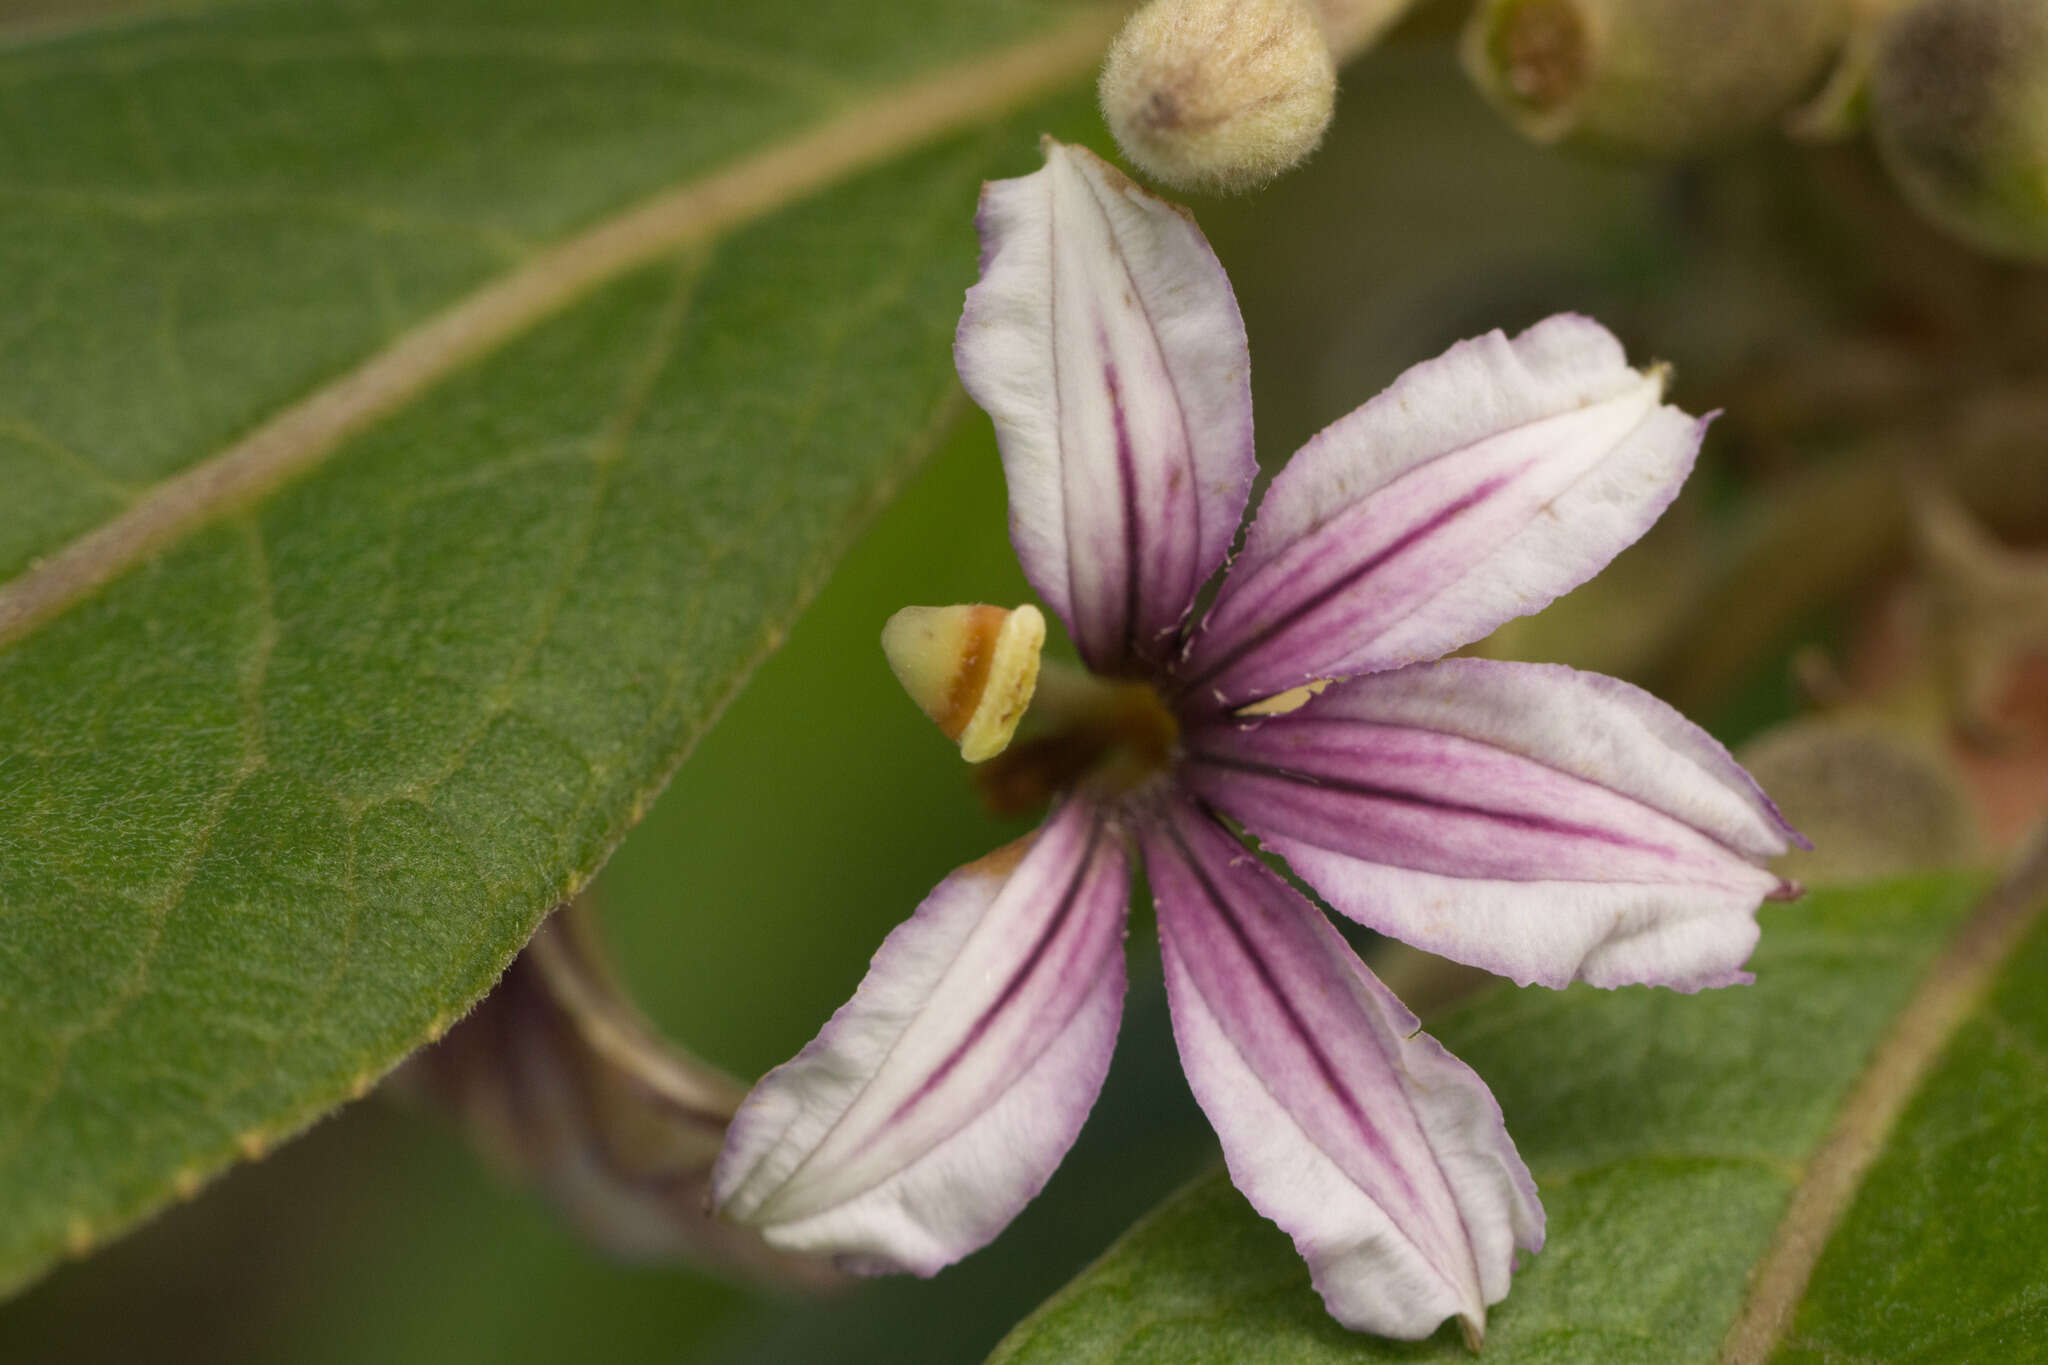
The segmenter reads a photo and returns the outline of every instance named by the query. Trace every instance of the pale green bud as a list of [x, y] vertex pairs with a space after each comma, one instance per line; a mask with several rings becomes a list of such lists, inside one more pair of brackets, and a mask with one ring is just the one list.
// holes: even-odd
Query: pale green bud
[[1871, 75], [1869, 117], [1879, 154], [1909, 200], [1935, 223], [1981, 250], [2000, 255], [2048, 261], [2048, 0], [1927, 0], [1892, 17], [1882, 33]]
[[1109, 50], [1099, 83], [1100, 107], [1123, 153], [1151, 179], [1181, 190], [1232, 192], [1252, 188], [1301, 162], [1317, 147], [1332, 116], [1336, 69], [1320, 18], [1309, 0], [1153, 0], [1132, 16]]
[[1543, 143], [1565, 141], [1652, 155], [1682, 155], [1726, 144], [1764, 129], [1815, 88], [1845, 40], [1852, 20], [1852, 0], [1484, 0], [1468, 24], [1462, 44], [1463, 62], [1477, 85], [1525, 135]]
[[1985, 835], [1960, 771], [1940, 745], [1911, 735], [1894, 719], [1867, 707], [1847, 715], [1801, 717], [1765, 733], [1739, 750], [1738, 759], [1760, 784], [1765, 784], [1787, 819], [1809, 837], [1813, 848], [1793, 852], [1772, 865], [1782, 875], [1813, 883], [1909, 874], [1932, 867], [1967, 865], [1983, 858]]

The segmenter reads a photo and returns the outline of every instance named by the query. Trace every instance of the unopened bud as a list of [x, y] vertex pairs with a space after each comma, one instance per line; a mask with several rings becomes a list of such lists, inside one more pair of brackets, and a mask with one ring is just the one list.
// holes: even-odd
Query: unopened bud
[[1319, 144], [1335, 106], [1335, 66], [1322, 24], [1310, 0], [1153, 0], [1131, 17], [1110, 48], [1098, 85], [1102, 111], [1122, 151], [1152, 179], [1180, 190], [1238, 192], [1263, 183], [1304, 160]]
[[1787, 818], [1808, 835], [1813, 848], [1796, 851], [1772, 864], [1781, 874], [1811, 882], [1831, 882], [1907, 874], [1933, 867], [1966, 865], [1982, 859], [1984, 833], [1959, 770], [1939, 745], [1912, 738], [1881, 714], [1852, 714], [1840, 717], [1811, 716], [1793, 720], [1747, 743], [1737, 757], [1759, 783], [1766, 783]]
[[1650, 155], [1681, 155], [1729, 143], [1771, 124], [1814, 88], [1845, 41], [1853, 15], [1850, 0], [1485, 0], [1468, 23], [1462, 46], [1463, 61], [1476, 84], [1527, 137], [1546, 143], [1564, 141]]
[[1893, 16], [1882, 33], [1871, 77], [1869, 118], [1880, 157], [1909, 200], [1938, 225], [1989, 254], [2048, 260], [2048, 4], [2041, 0], [1926, 0]]
[[958, 742], [963, 759], [974, 764], [1004, 751], [1030, 703], [1036, 686], [1046, 627], [1042, 612], [1029, 604], [1010, 610], [985, 604], [939, 607], [907, 607], [896, 612], [885, 625], [881, 638], [886, 658], [904, 689], [947, 738]]

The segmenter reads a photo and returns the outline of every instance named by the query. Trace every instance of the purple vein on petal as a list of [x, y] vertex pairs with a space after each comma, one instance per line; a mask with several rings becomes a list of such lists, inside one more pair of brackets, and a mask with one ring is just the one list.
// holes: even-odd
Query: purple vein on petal
[[1454, 876], [1532, 881], [1687, 883], [1764, 890], [1775, 881], [1721, 838], [1637, 797], [1616, 791], [1577, 773], [1464, 736], [1353, 717], [1334, 718], [1325, 707], [1313, 706], [1251, 726], [1200, 726], [1191, 738], [1189, 781], [1210, 801], [1240, 817], [1260, 837], [1291, 837], [1373, 861]]
[[1175, 695], [1186, 696], [1206, 682], [1222, 674], [1246, 656], [1292, 628], [1356, 586], [1360, 581], [1455, 521], [1458, 516], [1477, 506], [1523, 471], [1518, 468], [1480, 484], [1407, 531], [1386, 546], [1313, 593], [1289, 606], [1283, 613], [1224, 647], [1218, 657], [1206, 662], [1199, 672], [1175, 683]]
[[1009, 484], [1010, 526], [1026, 576], [1067, 626], [1084, 660], [1098, 672], [1128, 675], [1175, 649], [1197, 593], [1226, 557], [1253, 477], [1248, 361], [1241, 318], [1220, 265], [1185, 212], [1152, 196], [1085, 150], [1047, 142], [1043, 171], [985, 186], [981, 227], [986, 254], [981, 279], [969, 292], [956, 343], [956, 360], [967, 391], [993, 418]]
[[[1128, 433], [1121, 388], [1112, 362], [1105, 361], [1105, 377], [1115, 422], [1126, 534], [1127, 578], [1125, 630], [1126, 659], [1135, 655], [1150, 661], [1156, 641], [1139, 639], [1140, 598], [1139, 576], [1141, 562], [1137, 521], [1139, 513], [1138, 486], [1134, 463], [1137, 455]], [[1167, 347], [1153, 311], [1138, 284], [1127, 258], [1119, 256], [1118, 263], [1129, 295], [1159, 356], [1176, 419], [1178, 458], [1191, 487], [1195, 489], [1200, 472], [1195, 468], [1193, 430], [1179, 377], [1167, 359]], [[1192, 498], [1193, 528], [1168, 528], [1168, 534], [1185, 537], [1191, 545], [1204, 545], [1203, 500], [1197, 495]], [[1195, 564], [1196, 581], [1182, 594], [1183, 608], [1191, 607], [1203, 580], [1214, 567]], [[1087, 186], [1106, 222], [1110, 219], [1095, 184]], [[1110, 354], [1106, 334], [1100, 339], [1105, 357]]]
[[1542, 1219], [1533, 1188], [1482, 1082], [1426, 1036], [1318, 911], [1191, 800], [1169, 796], [1141, 830], [1157, 903], [1175, 1033], [1192, 1088], [1221, 1139], [1232, 1178], [1258, 1209], [1293, 1237], [1327, 1306], [1340, 1322], [1357, 1329], [1415, 1339], [1455, 1314], [1480, 1329], [1485, 1306], [1505, 1294], [1516, 1247], [1540, 1246]]
[[1275, 972], [1257, 948], [1174, 821], [1161, 822], [1188, 870], [1192, 873], [1208, 905], [1256, 974], [1259, 982], [1283, 1016], [1293, 1037], [1304, 1051], [1368, 1148], [1394, 1173], [1404, 1194], [1419, 1204], [1420, 1196], [1396, 1162], [1385, 1136], [1369, 1117], [1278, 981]]
[[1116, 445], [1126, 568], [1124, 590], [1123, 659], [1127, 661], [1139, 657], [1138, 624], [1140, 610], [1138, 566], [1140, 562], [1136, 476], [1133, 465], [1134, 455], [1119, 377], [1114, 361], [1107, 358], [1110, 352], [1107, 336], [1098, 328], [1099, 343], [1104, 355], [1103, 378], [1110, 405]]
[[[1135, 446], [1130, 433], [1122, 383], [1113, 358], [1114, 352], [1106, 327], [1098, 320], [1095, 333], [1102, 358], [1102, 375], [1113, 427], [1124, 559], [1123, 612], [1120, 656], [1099, 661], [1114, 672], [1123, 672], [1148, 659], [1150, 640], [1141, 640], [1143, 558], [1140, 495]], [[1179, 440], [1175, 444], [1183, 467], [1192, 464], [1192, 444], [1186, 408], [1171, 366], [1165, 362], [1165, 344], [1126, 258], [1119, 254], [1115, 264], [1123, 279], [1124, 294], [1141, 319], [1160, 361], [1172, 403]], [[1095, 186], [1084, 178], [1083, 183], [1110, 236], [1114, 237], [1113, 221]], [[1200, 499], [1195, 500], [1196, 525], [1190, 543], [1200, 544]], [[1191, 588], [1185, 596], [1190, 603], [1194, 595]]]
[[[1361, 676], [1437, 657], [1539, 607], [1588, 578], [1662, 514], [1691, 465], [1704, 425], [1660, 401], [1661, 375], [1630, 369], [1615, 339], [1586, 319], [1549, 318], [1511, 341], [1498, 332], [1458, 346], [1405, 372], [1387, 391], [1311, 439], [1276, 476], [1178, 671], [1214, 706], [1234, 708], [1318, 679]], [[1398, 554], [1385, 551], [1459, 501], [1465, 506]], [[1371, 571], [1348, 576], [1369, 559]]]
[[1311, 774], [1274, 765], [1196, 749], [1186, 756], [1189, 762], [1275, 781], [1295, 783], [1316, 789], [1486, 820], [1541, 834], [1588, 840], [1649, 853], [1668, 852], [1663, 847], [1616, 831], [1544, 815], [1508, 810], [1341, 776]]
[[887, 1121], [894, 1123], [909, 1113], [956, 1067], [1038, 970], [1072, 914], [1083, 890], [1087, 886], [1105, 831], [1100, 818], [1091, 820], [1088, 840], [1053, 915], [1048, 920], [1025, 957], [987, 1008], [980, 1014], [951, 1052], [930, 1072], [918, 1089], [905, 1099]]
[[1236, 819], [1338, 911], [1383, 933], [1526, 983], [1660, 984], [1689, 991], [1748, 979], [1740, 970], [1756, 940], [1756, 905], [1785, 886], [1763, 863], [1786, 848], [1791, 831], [1726, 752], [1662, 703], [1612, 680], [1555, 667], [1453, 658], [1338, 682], [1300, 710], [1241, 725], [1218, 719], [1190, 731], [1187, 786]]
[[763, 1079], [735, 1116], [713, 1183], [720, 1208], [786, 1248], [834, 1255], [850, 1269], [933, 1272], [991, 1238], [1043, 1184], [1076, 1135], [1107, 1070], [1123, 993], [1122, 933], [1128, 894], [1128, 860], [1097, 808], [1070, 800], [1052, 812], [1036, 836], [954, 872], [884, 941], [856, 992], [803, 1051]]

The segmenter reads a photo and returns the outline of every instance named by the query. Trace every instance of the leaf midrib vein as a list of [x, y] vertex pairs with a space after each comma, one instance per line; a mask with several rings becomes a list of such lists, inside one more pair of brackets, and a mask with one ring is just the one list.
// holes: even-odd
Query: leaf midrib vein
[[1833, 1128], [1809, 1161], [1749, 1285], [1740, 1313], [1722, 1342], [1718, 1365], [1762, 1365], [1784, 1340], [1822, 1254], [1895, 1126], [1958, 1031], [1977, 1013], [2000, 972], [2048, 907], [2048, 831], [2043, 831], [2003, 881], [1982, 902], [1930, 968], [1873, 1053], [1844, 1102]]
[[318, 466], [349, 438], [397, 411], [447, 376], [617, 277], [727, 231], [961, 127], [989, 119], [1082, 74], [1099, 54], [1118, 15], [1106, 8], [1085, 10], [1044, 36], [954, 65], [652, 197], [532, 257], [409, 331], [344, 374], [283, 409], [237, 441], [151, 488], [125, 510], [0, 586], [0, 650], [11, 648], [71, 606], [167, 546]]

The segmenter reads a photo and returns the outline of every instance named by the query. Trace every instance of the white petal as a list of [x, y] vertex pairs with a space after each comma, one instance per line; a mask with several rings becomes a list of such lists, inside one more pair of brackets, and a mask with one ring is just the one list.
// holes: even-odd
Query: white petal
[[1350, 679], [1291, 713], [1240, 727], [1219, 722], [1190, 735], [1189, 781], [1204, 797], [1241, 820], [1334, 907], [1381, 932], [1524, 982], [1652, 983], [1688, 990], [1745, 980], [1740, 967], [1755, 944], [1758, 902], [1790, 889], [1761, 865], [1797, 837], [1752, 780], [1714, 740], [1654, 697], [1617, 680], [1555, 666], [1454, 659]]
[[1261, 699], [1313, 680], [1379, 671], [1437, 657], [1543, 605], [1589, 578], [1661, 516], [1691, 468], [1704, 424], [1660, 402], [1661, 376], [1630, 369], [1616, 340], [1591, 320], [1560, 315], [1510, 340], [1496, 331], [1408, 370], [1388, 390], [1315, 437], [1278, 475], [1178, 674], [1185, 689], [1229, 707]]
[[1534, 1187], [1483, 1081], [1420, 1031], [1416, 1020], [1361, 963], [1325, 918], [1210, 819], [1180, 803], [1144, 834], [1147, 869], [1154, 889], [1176, 1038], [1195, 1095], [1218, 1132], [1234, 1184], [1294, 1239], [1332, 1316], [1356, 1330], [1412, 1339], [1429, 1335], [1446, 1317], [1459, 1316], [1474, 1335], [1484, 1332], [1485, 1307], [1506, 1295], [1517, 1249], [1536, 1250], [1542, 1243], [1543, 1217]]
[[1034, 837], [953, 873], [883, 944], [856, 994], [796, 1058], [768, 1074], [739, 1108], [713, 1176], [713, 1198], [723, 1214], [757, 1227], [773, 1246], [837, 1257], [844, 1268], [866, 1273], [901, 1270], [928, 1275], [991, 1240], [1042, 1187], [1076, 1136], [1108, 1069], [1124, 988], [1122, 944], [1129, 872], [1121, 841], [1085, 803], [1069, 802]]
[[1238, 529], [1255, 467], [1246, 339], [1228, 279], [1187, 212], [1150, 194], [1088, 151], [1046, 140], [1046, 166], [1034, 174], [985, 186], [978, 222], [982, 240], [982, 279], [969, 293], [956, 340], [956, 362], [967, 391], [993, 417], [1008, 481], [1013, 542], [1032, 585], [1065, 621], [1083, 657], [1097, 672], [1124, 673], [1178, 650], [1177, 633], [1202, 585], [1220, 565]]

